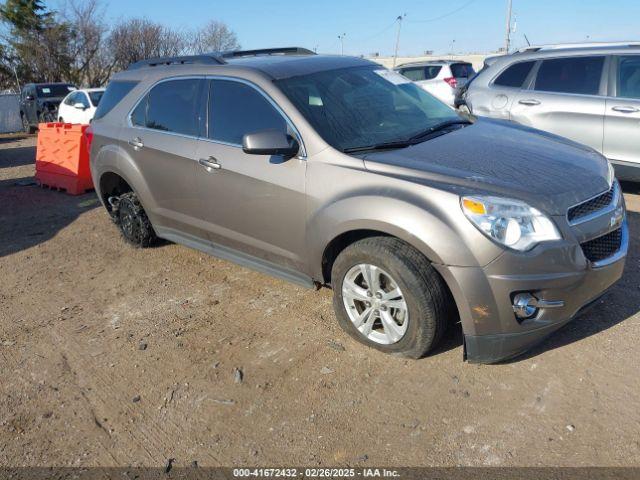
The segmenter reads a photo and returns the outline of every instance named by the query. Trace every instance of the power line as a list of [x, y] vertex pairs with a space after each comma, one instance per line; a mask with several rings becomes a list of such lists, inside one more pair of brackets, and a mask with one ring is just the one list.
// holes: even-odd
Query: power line
[[468, 2], [454, 10], [442, 15], [428, 19], [420, 20], [409, 20], [408, 23], [427, 23], [437, 21], [446, 18], [459, 12], [466, 8], [477, 0], [469, 0]]

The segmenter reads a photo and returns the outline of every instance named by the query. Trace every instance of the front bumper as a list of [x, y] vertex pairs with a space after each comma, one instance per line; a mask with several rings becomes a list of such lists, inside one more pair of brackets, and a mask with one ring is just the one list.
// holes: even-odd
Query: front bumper
[[[565, 241], [552, 245], [540, 245], [529, 252], [522, 254], [506, 252], [485, 267], [468, 267], [436, 266], [449, 286], [456, 301], [463, 327], [466, 359], [472, 363], [493, 363], [519, 355], [577, 316], [583, 308], [596, 300], [622, 276], [628, 247], [628, 227], [626, 221], [622, 225], [622, 239], [620, 249], [606, 261], [593, 264], [586, 259], [579, 244]], [[561, 307], [541, 308], [533, 318], [519, 321], [513, 312], [513, 296], [520, 292], [530, 292], [539, 299], [564, 302]]]

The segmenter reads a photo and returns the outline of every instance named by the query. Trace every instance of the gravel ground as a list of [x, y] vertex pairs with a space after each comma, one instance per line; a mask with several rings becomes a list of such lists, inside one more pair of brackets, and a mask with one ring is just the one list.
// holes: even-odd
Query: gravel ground
[[590, 312], [575, 320], [527, 355], [504, 365], [482, 366], [463, 363], [460, 328], [451, 329], [442, 347], [426, 359], [413, 361], [387, 356], [355, 343], [338, 328], [331, 306], [330, 290], [310, 291], [171, 243], [143, 251], [126, 246], [93, 194], [74, 197], [33, 186], [35, 138], [6, 135], [0, 139], [0, 466], [162, 466], [172, 457], [175, 466], [274, 465], [422, 466], [429, 465], [627, 466], [640, 464], [640, 386], [638, 344], [640, 333], [640, 282], [639, 266], [640, 188], [625, 185], [631, 228], [631, 250], [624, 277]]

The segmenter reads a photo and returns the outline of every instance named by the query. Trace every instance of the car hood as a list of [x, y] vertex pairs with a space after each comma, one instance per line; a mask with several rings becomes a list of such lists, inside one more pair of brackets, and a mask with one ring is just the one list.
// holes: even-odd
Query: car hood
[[362, 157], [368, 170], [401, 177], [409, 177], [418, 182], [443, 185], [462, 194], [482, 193], [520, 199], [551, 215], [564, 215], [568, 208], [608, 189], [609, 185], [607, 161], [604, 157], [590, 148], [548, 133], [506, 122], [482, 119], [471, 125], [407, 148], [366, 154]]
[[53, 104], [60, 104], [65, 97], [45, 97], [39, 99], [40, 104], [48, 104], [46, 103]]

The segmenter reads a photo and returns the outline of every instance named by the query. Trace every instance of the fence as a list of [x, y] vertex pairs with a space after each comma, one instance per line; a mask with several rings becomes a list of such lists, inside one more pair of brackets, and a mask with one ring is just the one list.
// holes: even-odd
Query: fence
[[22, 125], [19, 110], [19, 95], [15, 94], [0, 94], [0, 133], [8, 133], [17, 132], [22, 129]]

